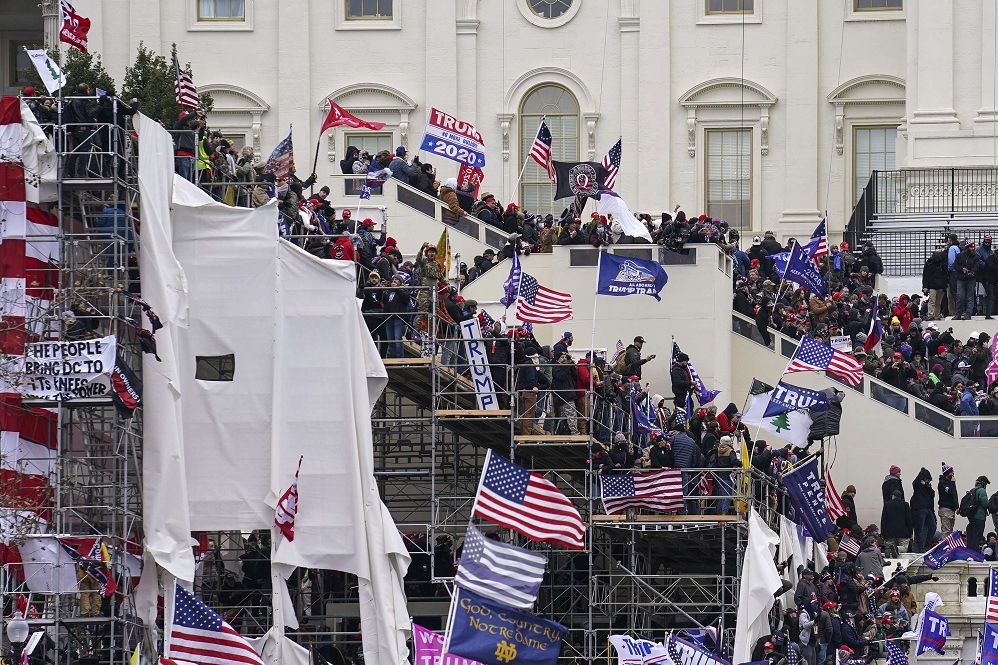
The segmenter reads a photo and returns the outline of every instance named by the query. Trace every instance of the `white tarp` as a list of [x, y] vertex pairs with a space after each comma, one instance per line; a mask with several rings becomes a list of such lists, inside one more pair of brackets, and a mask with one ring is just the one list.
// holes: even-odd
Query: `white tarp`
[[55, 536], [35, 536], [26, 538], [24, 543], [18, 546], [22, 560], [26, 587], [32, 592], [59, 593], [68, 593], [78, 591], [77, 567], [73, 558]]
[[805, 556], [797, 524], [788, 519], [784, 515], [779, 515], [780, 527], [779, 537], [780, 539], [778, 559], [784, 562], [793, 557], [784, 574], [793, 586], [791, 590], [780, 596], [779, 601], [784, 608], [794, 607], [793, 589], [795, 589], [800, 578], [797, 572], [798, 566], [806, 565]]
[[[370, 409], [387, 382], [387, 374], [356, 304], [354, 263], [321, 260], [278, 238], [274, 203], [248, 211], [219, 203], [178, 177], [173, 181], [172, 220], [153, 233], [144, 197], [142, 251], [166, 278], [157, 294], [176, 303], [186, 297], [188, 328], [171, 323], [151, 294], [143, 266], [143, 295], [170, 329], [174, 353], [170, 384], [150, 398], [148, 386], [144, 397], [147, 431], [151, 413], [174, 413], [183, 469], [176, 478], [146, 474], [145, 495], [171, 492], [178, 481], [186, 486], [185, 512], [192, 530], [246, 530], [272, 527], [277, 497], [289, 486], [302, 456], [294, 542], [275, 541], [274, 563], [348, 571], [360, 576], [361, 621], [366, 662], [398, 665], [407, 659], [405, 640], [409, 622], [401, 583], [410, 560], [394, 523], [380, 499], [374, 477]], [[196, 379], [197, 357], [231, 356], [234, 360], [231, 380]], [[150, 134], [167, 132], [141, 126], [142, 156]], [[145, 356], [146, 375], [159, 364]], [[163, 358], [161, 329], [156, 338]], [[161, 157], [160, 162], [172, 169], [172, 161]]]
[[756, 641], [765, 634], [770, 633], [768, 613], [775, 603], [774, 592], [781, 588], [781, 579], [773, 562], [780, 539], [768, 526], [755, 509], [751, 509], [749, 516], [749, 535], [741, 573], [741, 582], [736, 623], [735, 642], [732, 663], [744, 663], [751, 660], [751, 651]]

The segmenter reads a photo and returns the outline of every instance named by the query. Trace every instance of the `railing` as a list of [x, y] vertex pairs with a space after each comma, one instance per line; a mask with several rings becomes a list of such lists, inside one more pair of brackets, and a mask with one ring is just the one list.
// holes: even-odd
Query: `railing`
[[847, 242], [852, 250], [858, 248], [866, 236], [868, 225], [873, 215], [873, 204], [876, 199], [876, 178], [872, 176], [864, 188], [848, 222], [842, 238]]
[[[998, 416], [959, 416], [943, 411], [920, 399], [867, 374], [857, 387], [846, 384], [836, 377], [826, 373], [827, 377], [845, 387], [882, 404], [906, 416], [953, 438], [964, 439], [998, 438]], [[732, 332], [763, 345], [762, 339], [754, 321], [732, 311]], [[772, 329], [768, 331], [776, 346], [768, 349], [789, 359], [794, 355], [799, 342]]]
[[998, 167], [974, 167], [970, 168], [923, 168], [873, 172], [870, 179], [874, 194], [870, 211], [872, 217], [880, 218], [884, 216], [917, 218], [921, 216], [937, 218], [941, 216], [955, 219], [960, 217], [994, 213], [998, 208]]

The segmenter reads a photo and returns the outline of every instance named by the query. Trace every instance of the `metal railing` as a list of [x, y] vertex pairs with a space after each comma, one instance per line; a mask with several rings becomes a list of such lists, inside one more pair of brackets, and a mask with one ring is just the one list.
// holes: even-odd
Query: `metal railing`
[[[958, 416], [939, 409], [912, 394], [903, 391], [868, 374], [863, 379], [858, 386], [847, 385], [839, 378], [825, 372], [826, 377], [847, 388], [863, 395], [925, 425], [956, 439], [998, 438], [998, 416]], [[732, 312], [732, 332], [764, 346], [755, 322], [736, 312]], [[768, 349], [788, 359], [794, 355], [798, 345], [798, 341], [770, 328], [769, 333], [775, 344]]]

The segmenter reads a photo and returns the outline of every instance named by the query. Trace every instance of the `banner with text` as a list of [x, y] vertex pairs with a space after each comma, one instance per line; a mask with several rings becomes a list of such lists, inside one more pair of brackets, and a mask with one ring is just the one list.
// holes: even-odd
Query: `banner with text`
[[110, 376], [115, 367], [116, 355], [116, 341], [114, 335], [102, 338], [82, 341], [46, 342], [26, 344], [24, 357], [16, 363], [15, 376], [5, 377], [8, 383], [17, 386], [17, 392], [27, 397], [58, 400], [110, 395]]
[[463, 188], [466, 184], [470, 183], [474, 186], [470, 193], [475, 199], [478, 200], [480, 186], [484, 178], [484, 174], [481, 168], [471, 166], [462, 162], [457, 176], [458, 186]]
[[788, 495], [796, 511], [797, 522], [806, 527], [816, 541], [825, 541], [833, 530], [832, 523], [828, 515], [824, 492], [819, 474], [817, 456], [783, 474], [782, 479]]
[[482, 338], [479, 322], [477, 318], [473, 318], [460, 323], [468, 361], [477, 396], [479, 410], [499, 410], [499, 405], [491, 375], [486, 352], [485, 342]]
[[414, 665], [481, 665], [480, 662], [443, 652], [444, 639], [443, 635], [417, 625], [413, 623]]
[[474, 167], [481, 168], [485, 166], [485, 149], [483, 139], [473, 125], [459, 120], [432, 107], [429, 113], [421, 149], [436, 155]]

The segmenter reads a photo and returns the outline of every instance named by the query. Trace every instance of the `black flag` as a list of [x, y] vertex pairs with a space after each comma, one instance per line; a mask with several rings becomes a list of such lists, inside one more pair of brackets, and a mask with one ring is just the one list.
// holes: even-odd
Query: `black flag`
[[111, 376], [112, 390], [112, 401], [123, 419], [131, 418], [135, 408], [141, 404], [142, 398], [142, 386], [141, 382], [119, 355], [116, 359], [116, 364]]
[[594, 162], [562, 162], [554, 161], [553, 165], [556, 172], [556, 192], [554, 198], [559, 199], [578, 196], [596, 196], [600, 190], [605, 188], [606, 169], [602, 164]]

